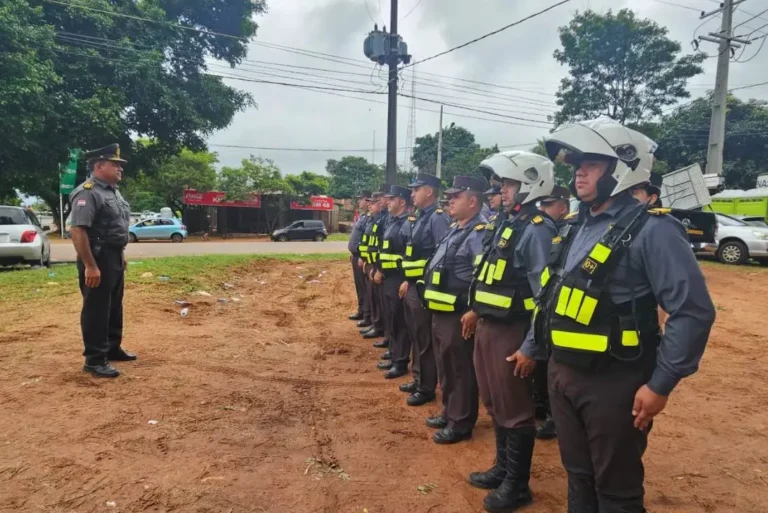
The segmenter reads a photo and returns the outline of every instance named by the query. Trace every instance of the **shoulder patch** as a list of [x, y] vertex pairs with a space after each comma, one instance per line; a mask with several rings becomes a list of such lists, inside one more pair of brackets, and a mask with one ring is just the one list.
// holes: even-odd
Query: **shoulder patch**
[[485, 230], [487, 225], [485, 223], [481, 223], [481, 224], [476, 225], [474, 229], [477, 231]]
[[531, 220], [532, 224], [540, 224], [544, 222], [544, 220], [542, 216], [538, 215]]
[[93, 188], [94, 187], [94, 183], [89, 181], [83, 184], [83, 189], [89, 190]]
[[441, 208], [437, 208], [435, 212], [439, 214], [441, 214], [445, 211]]
[[648, 212], [652, 215], [658, 216], [663, 215], [669, 214], [672, 210], [668, 208], [653, 208], [648, 210]]

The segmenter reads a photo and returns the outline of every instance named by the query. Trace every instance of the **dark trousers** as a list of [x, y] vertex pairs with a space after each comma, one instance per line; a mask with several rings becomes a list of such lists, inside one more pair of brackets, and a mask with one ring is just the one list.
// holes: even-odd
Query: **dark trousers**
[[367, 296], [366, 278], [363, 271], [359, 267], [360, 256], [355, 255], [351, 255], [351, 262], [355, 287], [357, 298], [357, 313], [361, 314], [365, 320], [370, 320], [370, 305]]
[[535, 427], [531, 377], [524, 379], [514, 376], [514, 363], [507, 362], [506, 358], [520, 349], [528, 330], [529, 323], [525, 321], [511, 324], [505, 324], [480, 318], [478, 323], [475, 338], [474, 365], [479, 387], [480, 396], [490, 415], [499, 427], [512, 428]]
[[535, 411], [537, 416], [551, 416], [551, 408], [549, 403], [548, 382], [548, 360], [537, 361], [533, 376], [533, 394]]
[[366, 284], [366, 291], [370, 306], [371, 316], [371, 321], [375, 329], [379, 331], [383, 331], [385, 330], [380, 291], [380, 286], [376, 285], [368, 276], [370, 272], [371, 266], [367, 265], [365, 266], [366, 274], [365, 278]]
[[77, 264], [80, 288], [83, 298], [83, 305], [81, 313], [81, 327], [85, 350], [83, 354], [88, 364], [104, 363], [107, 359], [109, 351], [120, 347], [122, 339], [123, 316], [124, 274], [123, 253], [121, 249], [113, 248], [103, 248], [96, 259], [97, 264], [101, 274], [101, 281], [98, 287], [90, 288], [85, 286], [85, 266], [78, 258]]
[[411, 338], [413, 363], [412, 368], [413, 377], [418, 386], [418, 390], [427, 393], [434, 393], [438, 382], [437, 366], [432, 341], [432, 312], [424, 308], [415, 284], [410, 284], [404, 300], [405, 312], [405, 321]]
[[391, 356], [391, 360], [394, 365], [407, 368], [410, 359], [411, 343], [410, 337], [406, 325], [403, 301], [399, 296], [399, 290], [402, 280], [399, 276], [393, 276], [384, 279], [380, 287], [383, 294], [383, 301], [385, 316], [385, 332], [389, 342], [389, 349]]
[[444, 413], [448, 426], [457, 431], [467, 433], [472, 431], [477, 420], [479, 404], [478, 395], [478, 386], [473, 363], [474, 340], [465, 340], [461, 333], [461, 313], [451, 313], [433, 312], [432, 319], [432, 332], [436, 361], [441, 380], [442, 398]]
[[643, 513], [644, 479], [643, 455], [647, 446], [647, 433], [634, 428], [632, 412], [635, 393], [646, 381], [642, 371], [616, 361], [601, 371], [585, 370], [558, 363], [553, 358], [549, 364], [549, 394], [553, 417], [558, 429], [558, 440], [562, 461], [569, 477], [569, 504], [577, 500], [579, 505], [591, 505], [574, 511], [588, 511], [593, 513]]

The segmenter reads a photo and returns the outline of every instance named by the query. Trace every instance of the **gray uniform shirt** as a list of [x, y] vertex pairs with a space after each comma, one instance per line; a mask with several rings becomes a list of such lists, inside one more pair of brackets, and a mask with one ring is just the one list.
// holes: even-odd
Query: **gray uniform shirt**
[[[409, 241], [414, 236], [419, 240], [412, 240], [413, 243], [421, 248], [436, 247], [449, 231], [450, 224], [450, 220], [444, 212], [436, 212], [437, 208], [436, 205], [432, 205], [422, 210], [415, 222], [406, 221], [401, 228], [401, 232]], [[423, 226], [426, 220], [427, 225]]]
[[70, 196], [71, 210], [71, 226], [76, 227], [82, 227], [87, 228], [89, 238], [93, 240], [97, 239], [110, 246], [125, 246], [128, 242], [130, 218], [130, 209], [128, 204], [115, 186], [109, 185], [96, 177], [91, 177], [75, 189]]
[[[612, 302], [623, 303], [652, 293], [659, 304], [669, 315], [657, 354], [657, 365], [647, 385], [657, 394], [668, 395], [682, 378], [693, 374], [697, 369], [715, 319], [715, 309], [707, 289], [704, 277], [691, 249], [685, 229], [677, 219], [668, 215], [651, 217], [620, 260], [607, 286]], [[638, 203], [628, 195], [620, 195], [607, 211], [597, 216], [589, 215], [575, 236], [565, 261], [565, 270], [569, 271], [582, 261], [607, 230], [609, 225]], [[531, 329], [521, 350], [527, 357], [546, 359], [546, 348], [536, 344]]]
[[529, 224], [524, 231], [516, 245], [513, 257], [512, 266], [520, 272], [526, 274], [530, 286], [535, 297], [539, 294], [541, 287], [541, 274], [547, 265], [553, 238], [558, 234], [554, 224], [549, 218], [542, 216], [543, 222], [539, 224]]
[[349, 239], [348, 250], [354, 255], [359, 254], [358, 247], [361, 244], [362, 236], [365, 231], [369, 217], [367, 213], [359, 215], [357, 222], [354, 225]]
[[438, 246], [427, 268], [427, 272], [431, 272], [436, 266], [442, 264], [448, 250], [456, 240], [464, 236], [466, 230], [472, 230], [456, 251], [455, 256], [450, 262], [445, 262], [450, 268], [454, 277], [460, 281], [465, 281], [468, 287], [473, 277], [475, 257], [483, 253], [483, 244], [484, 230], [477, 230], [476, 227], [487, 222], [486, 218], [478, 214], [467, 223], [463, 228], [456, 224], [451, 228], [447, 235]]

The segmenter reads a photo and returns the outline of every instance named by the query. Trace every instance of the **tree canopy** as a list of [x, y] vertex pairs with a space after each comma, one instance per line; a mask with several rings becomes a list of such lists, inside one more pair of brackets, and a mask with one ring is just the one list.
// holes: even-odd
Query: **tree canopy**
[[308, 171], [303, 171], [298, 175], [287, 175], [285, 178], [286, 182], [290, 185], [297, 195], [302, 196], [327, 195], [330, 187], [330, 181], [328, 177]]
[[569, 77], [562, 79], [557, 95], [557, 103], [560, 108], [554, 115], [555, 125], [606, 115], [622, 123], [637, 122], [661, 115], [663, 107], [675, 104], [679, 99], [691, 96], [686, 89], [687, 80], [703, 72], [700, 64], [706, 57], [702, 54], [681, 56], [681, 45], [667, 37], [668, 30], [649, 19], [640, 19], [630, 9], [623, 9], [616, 13], [610, 12], [600, 14], [590, 10], [576, 14], [569, 24], [559, 28], [561, 48], [554, 52], [555, 60], [569, 68]]
[[335, 198], [351, 198], [356, 196], [363, 190], [375, 190], [383, 177], [383, 167], [373, 164], [363, 157], [355, 156], [345, 156], [339, 160], [329, 159], [326, 164], [326, 171], [330, 177], [329, 194]]
[[227, 200], [234, 201], [241, 201], [246, 200], [255, 194], [277, 194], [292, 195], [296, 193], [289, 183], [283, 178], [279, 169], [272, 160], [253, 156], [248, 159], [243, 160], [239, 168], [225, 167], [221, 169], [218, 178], [217, 190], [226, 193]]

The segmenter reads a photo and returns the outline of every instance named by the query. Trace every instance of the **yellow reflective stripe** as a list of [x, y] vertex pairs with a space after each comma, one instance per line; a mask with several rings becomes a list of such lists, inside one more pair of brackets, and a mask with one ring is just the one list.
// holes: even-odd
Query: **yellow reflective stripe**
[[382, 263], [382, 269], [396, 269], [398, 265], [397, 262], [386, 262]]
[[374, 225], [372, 228], [373, 233], [376, 233], [378, 230], [378, 225]]
[[488, 270], [487, 276], [485, 282], [487, 285], [491, 285], [493, 283], [494, 273], [496, 268], [495, 264], [490, 264]]
[[507, 261], [504, 259], [500, 259], [496, 262], [496, 266], [494, 274], [494, 281], [501, 281], [505, 270]]
[[587, 334], [552, 330], [551, 335], [553, 345], [560, 347], [602, 353], [608, 350], [608, 337], [603, 335]]
[[424, 296], [425, 299], [439, 301], [444, 303], [454, 305], [457, 299], [457, 296], [453, 295], [432, 290], [426, 290]]
[[479, 276], [479, 280], [482, 281], [485, 279], [486, 273], [488, 269], [489, 265], [488, 261], [484, 262], [484, 263]]
[[412, 256], [413, 252], [413, 248], [412, 245], [407, 245], [406, 248], [405, 252], [405, 256], [409, 257]]
[[440, 283], [441, 273], [438, 271], [433, 271], [432, 274], [432, 284], [437, 285], [441, 284]]
[[501, 235], [501, 238], [504, 239], [509, 239], [513, 232], [512, 228], [510, 227], [508, 227], [504, 229]]
[[604, 263], [611, 254], [611, 249], [601, 243], [598, 243], [591, 252], [589, 256], [595, 260], [600, 263]]
[[381, 253], [380, 256], [382, 260], [391, 261], [396, 261], [402, 259], [402, 256], [397, 254], [393, 254]]
[[481, 291], [476, 291], [475, 296], [475, 300], [478, 302], [494, 306], [501, 308], [510, 308], [512, 303], [512, 297], [504, 296], [487, 292]]
[[428, 260], [426, 259], [421, 259], [423, 260], [411, 261], [403, 260], [402, 265], [403, 268], [422, 268], [427, 265]]
[[436, 303], [429, 300], [427, 307], [430, 310], [446, 312], [451, 312], [455, 311], [455, 307], [451, 305], [441, 304], [443, 303]]
[[565, 315], [571, 318], [576, 319], [582, 300], [584, 296], [584, 291], [579, 289], [573, 289], [571, 293], [571, 297]]
[[555, 311], [556, 314], [561, 315], [565, 315], [566, 310], [572, 289], [569, 287], [563, 286], [560, 292], [557, 305]]
[[629, 331], [622, 331], [622, 346], [629, 347], [634, 347], [639, 346], [639, 338], [637, 332], [633, 330]]
[[546, 286], [550, 278], [550, 272], [549, 267], [545, 267], [542, 273], [540, 278], [540, 282], [542, 287]]
[[417, 269], [409, 269], [404, 271], [404, 275], [407, 277], [420, 277], [424, 275], [424, 270], [423, 268], [419, 268]]
[[367, 252], [368, 250], [368, 246], [359, 246], [358, 249], [361, 252]]
[[480, 254], [476, 256], [474, 260], [473, 265], [476, 266], [481, 262], [484, 255]]
[[381, 249], [388, 249], [390, 245], [390, 241], [389, 240], [385, 240], [383, 243], [383, 248]]
[[597, 299], [589, 296], [585, 296], [580, 310], [578, 315], [575, 320], [580, 323], [584, 325], [589, 325], [598, 303]]
[[524, 300], [524, 306], [527, 311], [532, 311], [537, 307], [533, 298], [527, 298], [525, 299]]

